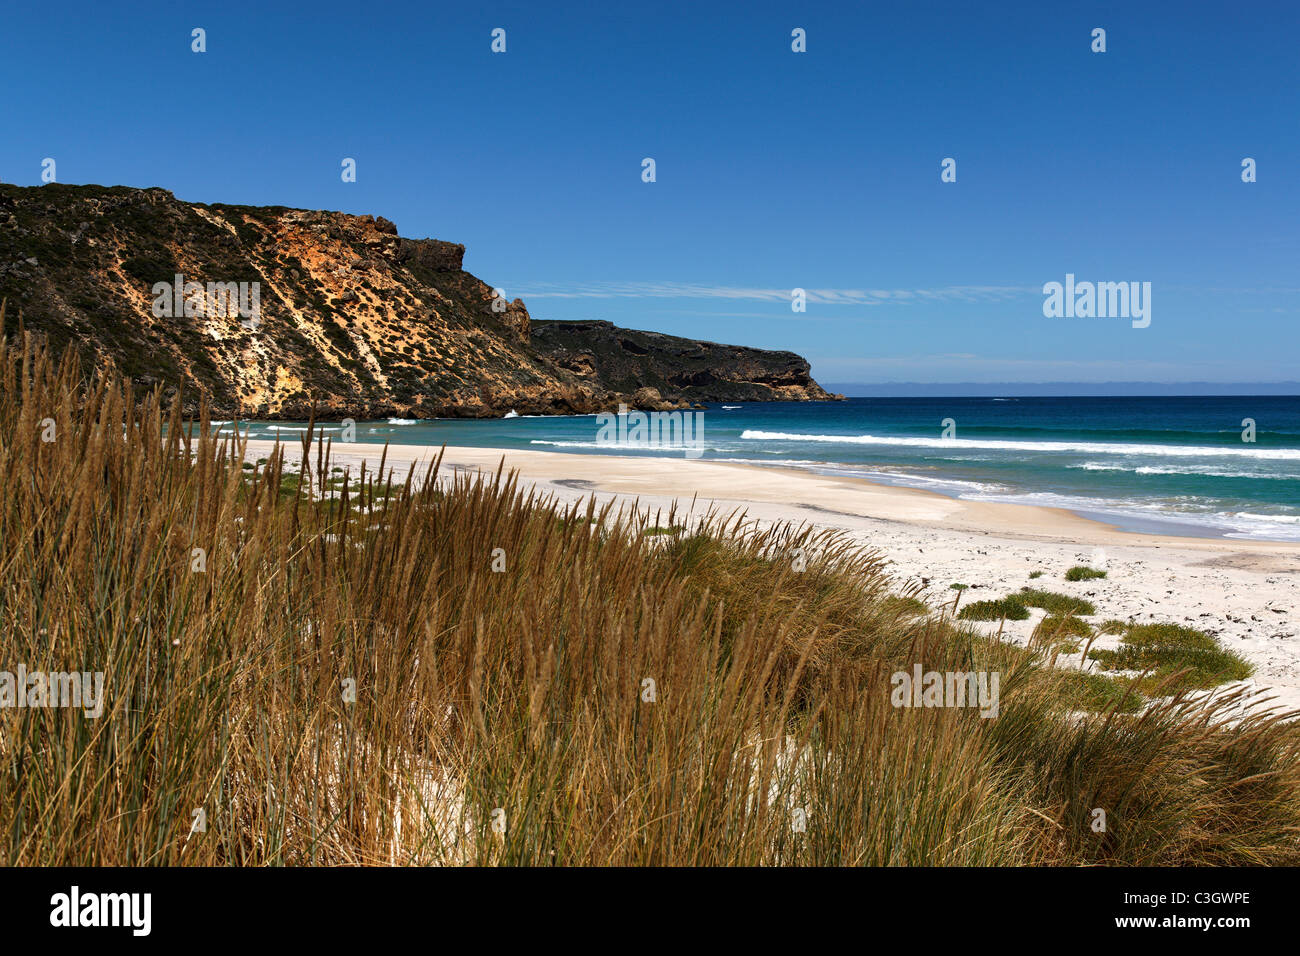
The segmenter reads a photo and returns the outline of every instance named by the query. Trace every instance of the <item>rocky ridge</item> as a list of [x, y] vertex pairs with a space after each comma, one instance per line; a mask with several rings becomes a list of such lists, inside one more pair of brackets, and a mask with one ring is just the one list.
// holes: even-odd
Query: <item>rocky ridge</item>
[[[522, 414], [585, 413], [618, 407], [675, 408], [708, 401], [831, 400], [812, 378], [807, 361], [792, 353], [743, 348], [618, 328], [606, 322], [534, 322], [522, 300], [507, 301], [463, 267], [463, 244], [401, 237], [391, 220], [323, 211], [182, 202], [166, 190], [53, 184], [40, 187], [0, 186], [0, 295], [9, 301], [6, 334], [14, 334], [18, 320], [56, 345], [77, 348], [87, 365], [115, 364], [141, 387], [183, 388], [191, 410], [203, 391], [218, 417], [302, 419], [316, 406], [320, 417], [492, 417], [514, 410]], [[210, 283], [237, 283], [257, 284], [257, 322], [244, 321], [226, 300], [213, 300]], [[177, 276], [208, 294], [168, 294]]]

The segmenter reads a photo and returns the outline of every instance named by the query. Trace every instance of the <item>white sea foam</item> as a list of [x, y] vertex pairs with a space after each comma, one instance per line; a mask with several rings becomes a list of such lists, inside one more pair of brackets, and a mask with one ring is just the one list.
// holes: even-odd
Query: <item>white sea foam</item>
[[[581, 418], [594, 418], [603, 413], [581, 413], [579, 414], [567, 414], [563, 415], [555, 414], [532, 414], [518, 415], [514, 417], [526, 419], [546, 419], [554, 421]], [[502, 417], [509, 417], [508, 415]]]
[[812, 469], [821, 474], [858, 478], [883, 483], [936, 491], [956, 497], [964, 497], [982, 494], [1013, 494], [1011, 487], [1002, 484], [901, 472], [845, 467], [828, 466], [821, 464]]
[[1245, 520], [1256, 521], [1265, 521], [1273, 523], [1292, 525], [1300, 525], [1300, 515], [1267, 515], [1255, 514], [1248, 512], [1237, 512], [1234, 516]]
[[788, 433], [746, 429], [740, 436], [744, 440], [767, 441], [797, 441], [882, 446], [958, 449], [989, 449], [1036, 452], [1079, 452], [1093, 454], [1111, 454], [1187, 457], [1249, 458], [1264, 460], [1300, 460], [1300, 449], [1284, 448], [1244, 448], [1150, 444], [1055, 441], [1022, 441], [1014, 440], [954, 439], [860, 435], [856, 436]]
[[1286, 480], [1300, 480], [1300, 474], [1290, 473], [1276, 473], [1222, 470], [1193, 465], [1189, 466], [1158, 466], [1097, 462], [1085, 462], [1085, 463], [1066, 466], [1071, 469], [1092, 471], [1125, 472], [1146, 475], [1185, 475], [1211, 477]]
[[[600, 443], [593, 441], [574, 441], [531, 439], [529, 444], [536, 445], [543, 445], [562, 448], [586, 448], [620, 452], [629, 451], [661, 450], [678, 451], [683, 447], [680, 441], [667, 440], [642, 446], [621, 446], [616, 444]], [[703, 450], [712, 451], [730, 451], [735, 449], [713, 446], [706, 446]]]
[[850, 477], [935, 491], [965, 500], [999, 502], [1057, 508], [1116, 519], [1116, 524], [1151, 523], [1171, 532], [1197, 530], [1227, 537], [1270, 540], [1300, 540], [1300, 515], [1223, 511], [1220, 504], [1212, 499], [1190, 496], [1150, 501], [1102, 498], [1044, 492], [1022, 492], [1003, 484], [926, 475], [904, 470], [895, 471], [790, 460], [788, 464], [797, 464], [817, 473]]
[[1203, 529], [1233, 538], [1284, 540], [1300, 540], [1300, 515], [1275, 515], [1255, 513], [1211, 510], [1216, 503], [1209, 499], [1184, 497], [1180, 499], [1146, 502], [1063, 495], [1049, 492], [1007, 493], [961, 493], [962, 499], [1004, 502], [1058, 508], [1089, 514], [1182, 528]]

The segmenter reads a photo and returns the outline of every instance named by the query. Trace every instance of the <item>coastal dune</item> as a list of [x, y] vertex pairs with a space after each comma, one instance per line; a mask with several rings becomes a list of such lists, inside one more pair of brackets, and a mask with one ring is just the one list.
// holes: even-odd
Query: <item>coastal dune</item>
[[[445, 448], [442, 473], [494, 473], [501, 465], [518, 473], [521, 485], [567, 503], [594, 496], [600, 503], [615, 498], [648, 512], [727, 513], [739, 510], [758, 523], [785, 522], [835, 529], [881, 552], [901, 590], [916, 587], [931, 607], [1001, 597], [1031, 584], [1085, 598], [1097, 606], [1094, 622], [1111, 619], [1180, 624], [1206, 632], [1255, 666], [1253, 677], [1228, 688], [1243, 687], [1261, 705], [1300, 710], [1300, 543], [1128, 533], [1059, 508], [955, 499], [923, 490], [884, 485], [853, 477], [824, 476], [793, 469], [699, 460], [573, 454], [460, 446]], [[373, 472], [382, 458], [402, 478], [413, 464], [422, 472], [441, 449], [422, 445], [332, 444], [331, 464], [357, 471], [363, 462]], [[1045, 612], [1033, 610], [1029, 619], [981, 626], [1024, 644]], [[1080, 563], [1107, 571], [1106, 578], [1075, 582], [1062, 580], [1065, 570]], [[250, 439], [245, 455], [251, 460], [269, 457], [276, 443]], [[1061, 666], [1096, 667], [1079, 654], [1061, 657]], [[281, 444], [290, 463], [301, 459], [300, 443]], [[1093, 648], [1116, 647], [1118, 638], [1100, 637]], [[952, 584], [966, 585], [959, 596]]]

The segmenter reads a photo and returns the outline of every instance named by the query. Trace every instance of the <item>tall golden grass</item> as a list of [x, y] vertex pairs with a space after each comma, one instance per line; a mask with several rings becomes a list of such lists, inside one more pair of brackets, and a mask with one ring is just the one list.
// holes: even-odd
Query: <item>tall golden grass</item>
[[[1262, 715], [1224, 723], [1231, 701], [1205, 704], [1178, 697], [1125, 714], [1114, 708], [1082, 713], [1074, 685], [1045, 655], [982, 638], [946, 613], [917, 616], [894, 596], [878, 557], [833, 534], [712, 515], [677, 537], [643, 535], [648, 520], [633, 508], [568, 508], [524, 490], [510, 476], [332, 472], [327, 448], [305, 442], [299, 471], [281, 453], [249, 469], [238, 441], [216, 439], [205, 414], [195, 424], [106, 371], [88, 377], [23, 333], [0, 342], [0, 669], [105, 672], [107, 704], [99, 720], [65, 708], [0, 709], [0, 859], [16, 865], [518, 864], [529, 865], [855, 865], [1294, 864], [1300, 861], [1300, 739], [1293, 724]], [[889, 676], [918, 662], [927, 670], [1000, 672], [1000, 714], [985, 720], [972, 708], [894, 708]]]

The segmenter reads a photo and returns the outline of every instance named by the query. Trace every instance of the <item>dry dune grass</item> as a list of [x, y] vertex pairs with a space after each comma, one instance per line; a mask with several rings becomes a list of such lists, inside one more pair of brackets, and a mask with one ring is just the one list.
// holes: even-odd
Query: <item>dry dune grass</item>
[[[920, 615], [893, 594], [876, 556], [808, 528], [755, 529], [741, 516], [714, 516], [678, 535], [645, 536], [648, 520], [633, 509], [569, 510], [519, 491], [512, 477], [331, 473], [327, 450], [307, 457], [303, 475], [287, 473], [281, 456], [249, 469], [236, 442], [215, 440], [205, 418], [190, 431], [179, 414], [104, 372], [90, 378], [22, 335], [0, 343], [0, 669], [104, 672], [107, 703], [99, 720], [70, 709], [0, 709], [0, 860], [21, 865], [263, 864], [794, 865], [1294, 864], [1300, 861], [1300, 739], [1293, 724], [1262, 715], [1224, 724], [1230, 703], [1175, 699], [1126, 714], [1113, 707], [1082, 713], [1077, 690], [1046, 655], [980, 638], [949, 614]], [[1002, 690], [996, 719], [968, 707], [894, 708], [889, 675], [919, 663], [927, 670], [999, 672]], [[1094, 807], [1106, 810], [1105, 832], [1093, 831]]]

